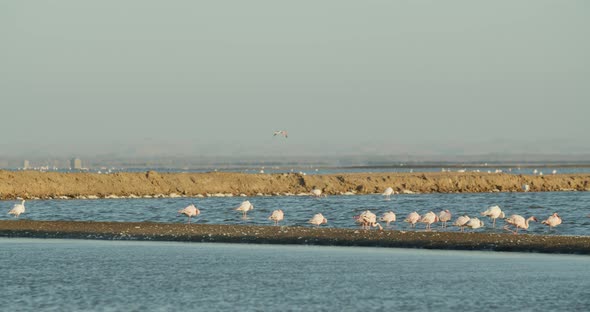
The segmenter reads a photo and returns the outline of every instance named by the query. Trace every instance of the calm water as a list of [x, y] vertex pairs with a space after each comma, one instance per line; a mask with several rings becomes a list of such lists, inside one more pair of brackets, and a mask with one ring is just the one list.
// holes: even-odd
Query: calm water
[[[292, 196], [211, 198], [119, 199], [80, 200], [44, 200], [30, 201], [26, 202], [27, 212], [20, 218], [36, 220], [128, 221], [173, 222], [186, 222], [186, 217], [177, 217], [176, 211], [194, 202], [201, 210], [201, 215], [194, 221], [198, 223], [221, 224], [249, 224], [272, 225], [267, 219], [273, 209], [283, 209], [285, 213], [284, 225], [306, 225], [307, 220], [314, 214], [320, 212], [329, 220], [327, 226], [349, 228], [355, 227], [352, 217], [368, 209], [379, 215], [388, 210], [393, 210], [398, 216], [397, 229], [408, 229], [407, 225], [401, 221], [412, 211], [422, 214], [431, 210], [437, 212], [443, 209], [449, 209], [453, 214], [453, 219], [462, 214], [481, 217], [487, 227], [477, 230], [484, 232], [500, 231], [504, 221], [499, 220], [496, 229], [491, 228], [491, 222], [478, 214], [491, 205], [500, 205], [507, 215], [516, 213], [525, 216], [535, 215], [540, 221], [546, 218], [554, 212], [558, 212], [563, 218], [563, 224], [552, 231], [539, 223], [532, 223], [528, 233], [559, 235], [590, 235], [590, 220], [587, 216], [590, 212], [590, 192], [558, 192], [524, 193], [513, 193], [440, 194], [396, 195], [388, 202], [379, 195], [330, 196], [326, 198], [316, 199], [309, 197]], [[241, 214], [232, 209], [246, 199], [250, 200], [256, 208], [248, 214], [249, 220], [241, 220]], [[7, 212], [15, 201], [2, 201], [0, 204]], [[2, 212], [0, 219], [11, 219], [12, 217]], [[419, 230], [423, 229], [425, 225], [418, 225]], [[458, 231], [451, 227], [448, 231]]]
[[590, 310], [590, 256], [525, 254], [517, 253], [443, 251], [349, 247], [238, 245], [194, 243], [125, 242], [73, 240], [12, 239], [0, 238], [0, 305], [3, 311], [74, 311], [87, 310], [110, 311], [227, 311], [244, 310], [267, 311], [359, 311], [363, 310], [444, 311], [554, 311], [558, 310], [585, 311]]

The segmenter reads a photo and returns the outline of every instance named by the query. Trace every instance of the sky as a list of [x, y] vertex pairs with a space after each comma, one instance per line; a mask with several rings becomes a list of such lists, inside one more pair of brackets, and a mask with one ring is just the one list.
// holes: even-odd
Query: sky
[[[590, 1], [501, 0], [497, 1], [415, 1], [275, 0], [225, 1], [75, 0], [41, 1], [0, 1], [0, 156], [37, 154], [60, 155], [264, 155], [418, 154], [460, 155], [486, 153], [590, 153]], [[271, 136], [275, 130], [288, 130], [288, 139]]]

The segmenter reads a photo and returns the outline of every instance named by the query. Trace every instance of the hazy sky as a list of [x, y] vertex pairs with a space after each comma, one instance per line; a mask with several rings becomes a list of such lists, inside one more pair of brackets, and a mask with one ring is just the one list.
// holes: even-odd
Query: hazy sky
[[[276, 1], [150, 1], [142, 0], [0, 1], [0, 156], [15, 153], [83, 154], [88, 153], [202, 153], [215, 155], [337, 153], [435, 153], [450, 154], [529, 151], [551, 153], [590, 152], [590, 1], [508, 1], [385, 1]], [[272, 137], [273, 130], [289, 130], [288, 140]]]

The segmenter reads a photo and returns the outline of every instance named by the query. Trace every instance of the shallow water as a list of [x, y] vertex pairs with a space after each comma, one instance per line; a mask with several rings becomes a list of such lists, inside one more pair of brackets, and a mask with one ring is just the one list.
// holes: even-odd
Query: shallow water
[[[392, 209], [397, 215], [399, 221], [391, 228], [404, 230], [410, 227], [402, 221], [412, 210], [422, 214], [431, 210], [437, 212], [443, 209], [449, 209], [453, 215], [453, 220], [458, 216], [464, 214], [481, 218], [486, 226], [477, 232], [502, 232], [503, 220], [498, 220], [496, 228], [492, 228], [490, 220], [478, 215], [492, 205], [500, 205], [507, 215], [516, 214], [527, 216], [534, 215], [541, 221], [557, 211], [563, 219], [563, 224], [552, 230], [539, 223], [531, 223], [528, 233], [555, 235], [590, 235], [590, 220], [587, 216], [590, 212], [590, 192], [536, 192], [519, 193], [488, 193], [396, 195], [389, 201], [378, 195], [334, 196], [317, 199], [306, 196], [240, 197], [137, 199], [61, 200], [39, 200], [26, 202], [27, 211], [19, 218], [35, 220], [117, 221], [139, 222], [144, 221], [174, 223], [186, 222], [186, 217], [177, 215], [177, 211], [194, 202], [201, 211], [201, 215], [192, 221], [196, 223], [267, 225], [272, 224], [267, 218], [274, 209], [284, 209], [286, 219], [280, 224], [287, 225], [307, 225], [307, 220], [320, 211], [328, 220], [327, 227], [351, 228], [356, 227], [352, 217], [368, 209], [379, 215]], [[241, 220], [241, 213], [232, 210], [246, 199], [252, 202], [255, 209], [248, 213], [249, 220]], [[0, 205], [8, 211], [15, 201], [2, 201]], [[458, 231], [453, 227], [443, 229], [436, 227], [436, 231]], [[13, 219], [12, 216], [2, 213], [0, 219]], [[423, 230], [425, 226], [420, 224], [417, 229]]]
[[299, 311], [357, 311], [361, 310], [446, 311], [484, 310], [513, 311], [545, 311], [556, 310], [587, 311], [590, 307], [590, 256], [552, 255], [471, 251], [467, 252], [353, 247], [242, 245], [191, 243], [31, 239], [0, 238], [0, 306], [5, 311], [71, 311], [88, 310], [111, 311], [147, 311], [245, 310], [268, 311], [286, 310]]

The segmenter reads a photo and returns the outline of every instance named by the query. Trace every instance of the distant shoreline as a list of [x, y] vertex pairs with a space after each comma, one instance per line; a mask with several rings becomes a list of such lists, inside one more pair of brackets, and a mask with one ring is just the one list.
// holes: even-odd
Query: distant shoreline
[[392, 187], [396, 193], [416, 194], [423, 193], [470, 193], [493, 192], [522, 192], [522, 185], [527, 184], [531, 192], [564, 191], [590, 191], [590, 174], [522, 175], [495, 173], [454, 172], [408, 173], [381, 172], [377, 173], [352, 173], [317, 175], [306, 175], [294, 173], [256, 174], [225, 172], [191, 173], [161, 173], [155, 172], [99, 174], [95, 173], [68, 173], [25, 171], [0, 171], [0, 199], [8, 200], [20, 198], [27, 199], [68, 199], [72, 198], [87, 199], [105, 198], [198, 197], [261, 196], [308, 196], [312, 189], [317, 188], [327, 195], [381, 194], [387, 187]]
[[559, 236], [474, 233], [373, 230], [363, 230], [331, 228], [292, 227], [193, 224], [136, 222], [90, 222], [68, 221], [40, 221], [18, 220], [16, 221], [0, 221], [0, 237], [55, 238], [81, 239], [161, 241], [205, 242], [304, 245], [352, 246], [465, 250], [475, 250], [579, 254], [590, 254], [590, 236]]

